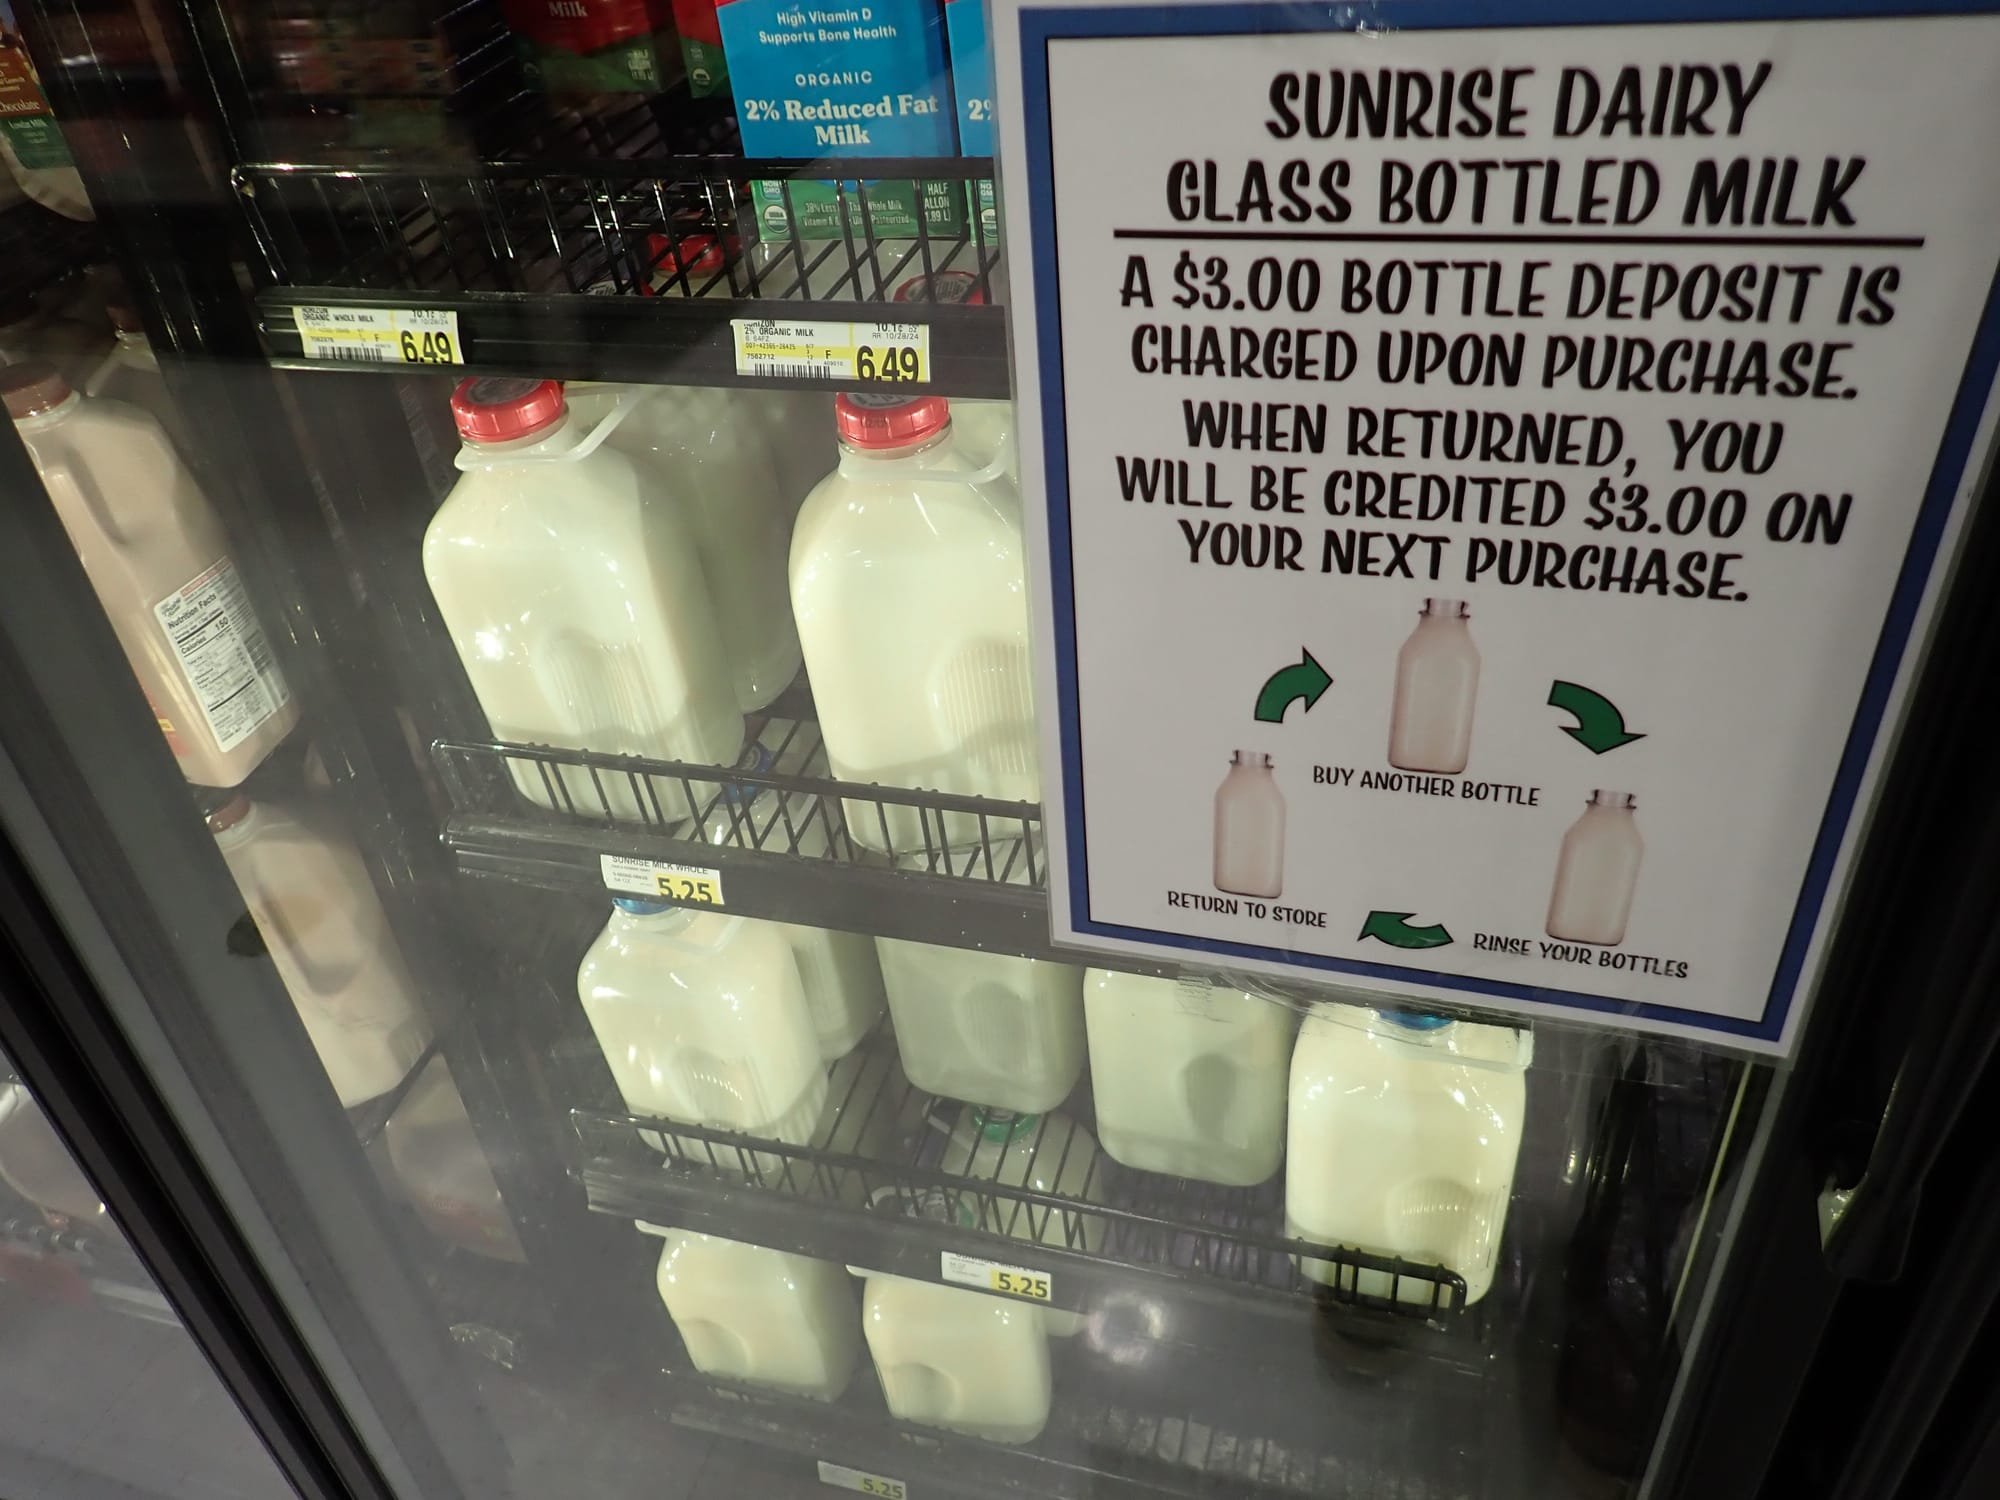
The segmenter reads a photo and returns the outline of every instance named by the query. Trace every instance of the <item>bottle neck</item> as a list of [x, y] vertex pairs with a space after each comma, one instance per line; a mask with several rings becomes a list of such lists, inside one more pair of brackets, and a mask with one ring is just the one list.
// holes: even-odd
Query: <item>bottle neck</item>
[[71, 391], [69, 395], [48, 409], [13, 419], [16, 427], [23, 432], [30, 433], [43, 430], [58, 424], [74, 414], [80, 407], [82, 400], [80, 392]]
[[489, 460], [500, 455], [521, 457], [559, 454], [574, 449], [582, 439], [570, 412], [566, 411], [550, 426], [520, 438], [497, 441], [468, 441], [467, 446], [476, 454]]

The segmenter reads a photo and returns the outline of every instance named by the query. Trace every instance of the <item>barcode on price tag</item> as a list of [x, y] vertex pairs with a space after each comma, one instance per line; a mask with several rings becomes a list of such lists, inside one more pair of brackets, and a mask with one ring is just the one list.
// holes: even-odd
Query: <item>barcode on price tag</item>
[[909, 1500], [908, 1490], [902, 1481], [892, 1479], [820, 1460], [817, 1466], [821, 1483], [853, 1490], [866, 1495], [882, 1497], [886, 1500]]
[[890, 386], [924, 382], [930, 379], [927, 324], [856, 322], [803, 322], [778, 320], [732, 319], [737, 374], [778, 378], [817, 379]]
[[720, 908], [724, 905], [722, 879], [717, 869], [607, 855], [602, 855], [599, 860], [603, 883], [607, 890], [685, 905]]
[[945, 1251], [941, 1255], [941, 1276], [944, 1281], [1040, 1302], [1049, 1302], [1052, 1297], [1052, 1277], [1047, 1273]]
[[465, 363], [455, 311], [313, 306], [294, 307], [292, 316], [301, 338], [304, 355], [309, 359], [348, 360], [375, 363], [426, 365], [455, 365]]

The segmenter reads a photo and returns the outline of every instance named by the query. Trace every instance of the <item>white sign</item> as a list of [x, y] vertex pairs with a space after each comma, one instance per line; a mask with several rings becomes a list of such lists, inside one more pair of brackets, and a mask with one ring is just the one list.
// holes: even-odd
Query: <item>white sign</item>
[[1535, 1014], [1588, 1011], [1614, 1023], [1788, 1049], [1830, 926], [1874, 780], [1985, 449], [2000, 324], [1988, 307], [2000, 245], [2000, 17], [1765, 19], [1755, 6], [1685, 6], [1686, 24], [1618, 25], [1619, 5], [1564, 4], [1521, 19], [1606, 22], [1469, 29], [1492, 10], [1439, 0], [1382, 7], [1051, 6], [996, 0], [996, 58], [1022, 438], [1041, 622], [1039, 676], [1055, 940]]

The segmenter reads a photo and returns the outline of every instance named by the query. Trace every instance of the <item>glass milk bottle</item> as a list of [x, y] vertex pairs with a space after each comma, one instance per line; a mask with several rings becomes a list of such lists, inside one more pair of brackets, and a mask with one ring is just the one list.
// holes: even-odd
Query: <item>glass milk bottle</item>
[[1634, 818], [1636, 799], [1632, 794], [1601, 789], [1593, 791], [1585, 810], [1563, 838], [1546, 925], [1549, 938], [1608, 946], [1619, 944], [1624, 938], [1644, 846]]
[[1273, 777], [1271, 756], [1242, 748], [1232, 752], [1230, 769], [1214, 796], [1213, 880], [1218, 891], [1261, 898], [1275, 898], [1281, 895], [1285, 844], [1285, 803]]
[[1464, 602], [1450, 599], [1426, 598], [1417, 626], [1399, 652], [1390, 731], [1388, 762], [1398, 769], [1453, 775], [1463, 772], [1467, 763], [1481, 659], [1468, 631], [1469, 609]]

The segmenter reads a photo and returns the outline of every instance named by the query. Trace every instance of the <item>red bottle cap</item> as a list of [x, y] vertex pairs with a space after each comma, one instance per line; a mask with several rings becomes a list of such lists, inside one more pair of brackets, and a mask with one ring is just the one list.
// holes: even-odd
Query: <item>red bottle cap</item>
[[899, 284], [892, 293], [891, 300], [897, 302], [922, 302], [985, 305], [986, 296], [975, 273], [961, 270], [934, 271], [928, 277], [920, 272]]
[[860, 393], [841, 393], [836, 400], [836, 426], [840, 440], [853, 447], [866, 450], [884, 450], [912, 446], [934, 437], [948, 428], [950, 417], [948, 401], [938, 396], [909, 397]]
[[17, 420], [51, 410], [72, 394], [72, 388], [54, 366], [43, 360], [31, 359], [0, 368], [0, 394], [8, 414]]
[[690, 276], [709, 277], [722, 270], [727, 260], [724, 242], [706, 231], [680, 235], [677, 247], [669, 235], [658, 234], [648, 235], [648, 250], [654, 261], [655, 275], [672, 276], [685, 270]]
[[459, 433], [474, 442], [496, 442], [528, 437], [554, 424], [565, 413], [564, 387], [560, 381], [504, 377], [474, 377], [461, 381], [452, 398], [452, 409]]

